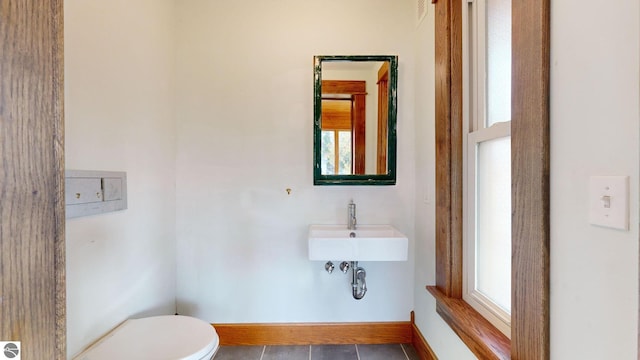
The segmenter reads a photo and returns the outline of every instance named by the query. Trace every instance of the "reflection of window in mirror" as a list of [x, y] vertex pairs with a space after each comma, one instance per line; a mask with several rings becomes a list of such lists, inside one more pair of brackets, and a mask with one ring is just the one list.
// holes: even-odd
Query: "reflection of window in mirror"
[[322, 100], [322, 138], [321, 142], [322, 174], [333, 175], [349, 175], [353, 173], [352, 166], [352, 149], [351, 145], [352, 131], [352, 103], [351, 99], [335, 98], [326, 98]]
[[322, 174], [333, 175], [348, 175], [352, 174], [351, 147], [351, 131], [329, 130], [322, 130]]
[[[323, 134], [322, 147], [323, 153], [322, 157], [323, 165], [322, 174], [328, 175], [337, 174], [365, 174], [365, 131], [366, 81], [340, 80], [322, 80], [321, 126]], [[325, 136], [328, 142], [330, 137], [328, 132], [333, 132], [334, 136], [330, 143], [335, 147], [333, 160], [336, 165], [332, 173], [327, 166], [326, 173], [324, 164], [333, 158], [325, 156], [324, 149], [331, 147], [329, 143], [325, 144]]]

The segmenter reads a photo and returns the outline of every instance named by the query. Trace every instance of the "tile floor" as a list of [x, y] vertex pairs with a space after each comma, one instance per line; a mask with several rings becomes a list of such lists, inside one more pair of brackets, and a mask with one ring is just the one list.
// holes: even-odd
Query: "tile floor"
[[382, 344], [380, 345], [313, 345], [291, 346], [222, 346], [212, 360], [420, 360], [415, 350], [411, 344]]

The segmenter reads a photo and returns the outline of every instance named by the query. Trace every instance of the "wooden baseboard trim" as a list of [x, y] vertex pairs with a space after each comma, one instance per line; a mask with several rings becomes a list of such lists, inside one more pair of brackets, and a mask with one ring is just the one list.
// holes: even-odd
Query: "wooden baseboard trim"
[[309, 345], [332, 344], [371, 344], [412, 343], [413, 333], [411, 322], [367, 322], [363, 323], [315, 323], [239, 324], [212, 324], [218, 333], [221, 345]]
[[411, 313], [412, 341], [412, 344], [419, 356], [421, 360], [437, 360], [437, 357], [415, 323], [415, 316], [413, 310]]

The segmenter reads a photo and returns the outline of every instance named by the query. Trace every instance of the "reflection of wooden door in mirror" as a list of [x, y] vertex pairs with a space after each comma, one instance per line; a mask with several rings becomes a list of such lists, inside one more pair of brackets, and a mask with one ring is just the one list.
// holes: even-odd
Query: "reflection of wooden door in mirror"
[[[323, 131], [334, 131], [337, 138], [339, 130], [343, 130], [346, 128], [345, 119], [351, 119], [348, 128], [351, 132], [352, 170], [352, 174], [365, 174], [365, 128], [366, 116], [365, 112], [366, 104], [366, 81], [339, 80], [322, 80], [322, 104], [321, 127]], [[338, 172], [338, 146], [339, 142], [336, 140], [335, 160], [336, 164], [335, 169], [337, 175]], [[347, 101], [351, 104], [345, 108], [343, 101]]]
[[389, 68], [389, 63], [385, 61], [378, 71], [378, 124], [377, 147], [377, 174], [386, 174], [388, 170], [387, 161], [387, 151], [388, 147], [387, 143], [388, 125], [388, 90]]

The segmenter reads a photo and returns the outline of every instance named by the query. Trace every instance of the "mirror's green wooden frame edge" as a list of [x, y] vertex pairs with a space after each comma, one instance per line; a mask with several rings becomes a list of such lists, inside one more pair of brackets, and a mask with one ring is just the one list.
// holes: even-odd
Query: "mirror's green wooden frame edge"
[[[314, 134], [313, 149], [314, 185], [396, 185], [397, 143], [397, 92], [398, 70], [398, 55], [316, 55], [314, 59]], [[323, 61], [389, 61], [389, 95], [388, 118], [388, 151], [387, 155], [388, 171], [385, 175], [366, 174], [362, 175], [321, 175], [321, 101], [322, 65]]]

